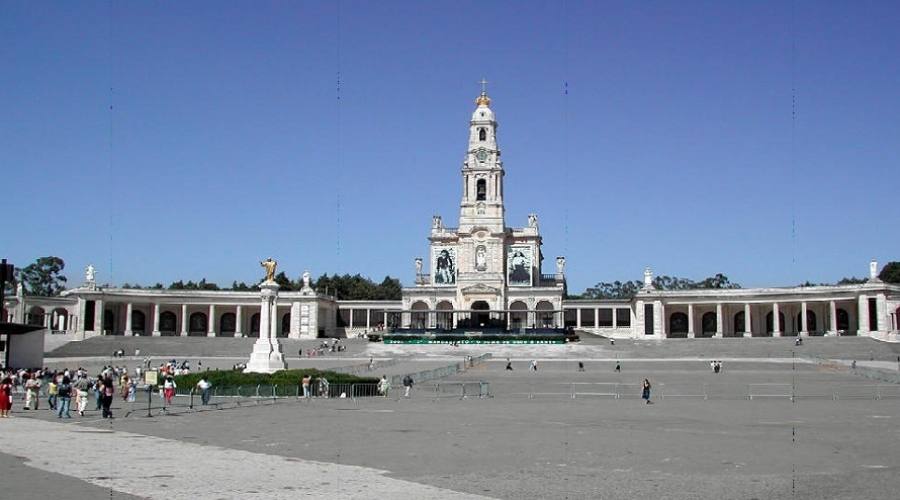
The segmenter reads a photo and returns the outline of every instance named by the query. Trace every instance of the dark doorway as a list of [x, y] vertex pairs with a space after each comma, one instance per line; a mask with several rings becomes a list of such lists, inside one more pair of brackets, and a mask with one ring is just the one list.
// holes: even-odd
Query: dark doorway
[[672, 336], [676, 335], [681, 336], [685, 336], [688, 331], [688, 317], [685, 313], [679, 312], [675, 312], [670, 316], [669, 333]]
[[473, 325], [471, 326], [480, 327], [487, 327], [491, 326], [491, 320], [489, 311], [490, 307], [486, 301], [477, 301], [472, 304], [471, 308], [473, 311], [472, 315]]
[[133, 310], [131, 319], [132, 323], [132, 332], [136, 334], [140, 334], [145, 332], [146, 326], [146, 319], [145, 314], [141, 311]]

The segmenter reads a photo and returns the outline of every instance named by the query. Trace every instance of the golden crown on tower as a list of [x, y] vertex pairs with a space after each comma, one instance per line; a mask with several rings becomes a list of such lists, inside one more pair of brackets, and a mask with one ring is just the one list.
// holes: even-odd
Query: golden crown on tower
[[483, 105], [485, 106], [489, 106], [491, 102], [490, 98], [487, 96], [486, 92], [482, 92], [476, 100], [475, 103], [479, 106]]

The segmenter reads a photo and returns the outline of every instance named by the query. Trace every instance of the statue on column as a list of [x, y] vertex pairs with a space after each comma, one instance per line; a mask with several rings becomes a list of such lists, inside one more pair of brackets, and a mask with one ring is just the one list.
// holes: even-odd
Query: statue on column
[[644, 271], [644, 288], [649, 290], [654, 288], [653, 283], [653, 274], [650, 268], [648, 266]]
[[422, 258], [415, 258], [415, 264], [416, 276], [422, 276], [423, 260]]
[[565, 257], [561, 256], [556, 258], [556, 262], [557, 272], [558, 275], [563, 275], [565, 270], [565, 265], [566, 261]]
[[533, 228], [537, 228], [538, 226], [538, 218], [536, 214], [533, 213], [528, 215], [528, 227]]
[[266, 271], [266, 275], [265, 282], [274, 282], [276, 268], [277, 266], [277, 261], [276, 261], [270, 257], [263, 261], [260, 262], [261, 267], [264, 267]]
[[305, 271], [302, 275], [302, 285], [304, 290], [308, 290], [311, 289], [310, 281], [311, 277], [309, 271]]
[[91, 283], [95, 282], [95, 269], [93, 265], [89, 264], [85, 269], [85, 280], [87, 283]]
[[441, 230], [443, 229], [442, 218], [441, 216], [435, 215], [432, 219], [432, 229], [437, 230]]

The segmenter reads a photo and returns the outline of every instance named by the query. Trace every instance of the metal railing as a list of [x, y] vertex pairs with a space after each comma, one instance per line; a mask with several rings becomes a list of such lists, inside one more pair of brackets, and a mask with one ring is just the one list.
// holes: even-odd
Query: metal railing
[[476, 397], [481, 399], [491, 397], [489, 383], [485, 381], [475, 381], [473, 382], [439, 382], [434, 385], [433, 397], [436, 399], [447, 398], [466, 399], [469, 397]]
[[[851, 385], [803, 386], [781, 383], [759, 383], [736, 385], [675, 383], [653, 385], [652, 398], [661, 400], [682, 398], [712, 400], [738, 400], [742, 399], [750, 401], [772, 399], [779, 399], [794, 401], [799, 399], [850, 400], [900, 400], [900, 385], [890, 384], [859, 384]], [[637, 383], [593, 382], [572, 382], [530, 387], [528, 392], [521, 392], [506, 394], [510, 396], [524, 396], [529, 399], [548, 398], [579, 399], [637, 399], [641, 397], [641, 385]]]

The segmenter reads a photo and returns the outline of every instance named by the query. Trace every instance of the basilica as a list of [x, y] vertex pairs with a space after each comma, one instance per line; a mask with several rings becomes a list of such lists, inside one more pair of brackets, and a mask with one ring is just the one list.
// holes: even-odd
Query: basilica
[[468, 140], [462, 165], [458, 227], [445, 226], [442, 216], [432, 216], [426, 259], [415, 258], [415, 283], [403, 289], [401, 301], [343, 301], [311, 288], [307, 278], [301, 291], [276, 291], [262, 298], [259, 291], [207, 291], [128, 289], [99, 286], [89, 271], [82, 285], [54, 297], [26, 296], [21, 289], [4, 301], [3, 319], [46, 327], [47, 338], [62, 342], [102, 335], [260, 337], [260, 321], [273, 337], [307, 338], [352, 336], [373, 331], [400, 330], [412, 331], [485, 330], [508, 332], [569, 328], [583, 334], [619, 338], [646, 339], [799, 336], [865, 336], [892, 342], [900, 341], [900, 286], [879, 281], [877, 262], [869, 263], [869, 281], [857, 285], [665, 291], [654, 289], [651, 269], [643, 270], [644, 285], [634, 298], [621, 300], [566, 300], [566, 257], [554, 256], [546, 273], [538, 216], [530, 213], [521, 227], [507, 227], [504, 203], [504, 169], [498, 137], [498, 124], [488, 94], [482, 89], [468, 125]]

